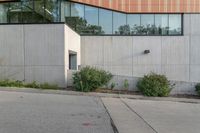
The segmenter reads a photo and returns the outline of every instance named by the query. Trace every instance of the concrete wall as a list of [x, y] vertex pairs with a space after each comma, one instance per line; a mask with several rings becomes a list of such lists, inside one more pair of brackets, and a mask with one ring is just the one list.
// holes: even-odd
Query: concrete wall
[[77, 53], [77, 70], [78, 68], [78, 67], [81, 63], [81, 49], [80, 47], [81, 39], [79, 35], [67, 26], [65, 24], [65, 53], [64, 51], [65, 55], [65, 65], [66, 63], [65, 68], [65, 79], [67, 83], [67, 86], [72, 86], [72, 76], [75, 71], [73, 70], [69, 70], [69, 50]]
[[54, 83], [58, 84], [61, 86], [65, 86], [66, 82], [65, 81], [65, 76], [64, 69], [65, 71], [64, 52], [64, 25], [62, 24], [58, 24], [56, 25], [25, 25], [23, 26], [24, 32], [24, 37], [23, 35], [24, 40], [25, 54], [24, 53], [25, 63], [25, 76], [24, 78], [26, 82], [30, 82], [35, 81], [43, 83], [43, 82]]
[[[120, 36], [83, 36], [81, 39], [81, 49], [82, 65], [89, 65], [98, 67], [109, 71], [116, 75], [114, 79], [119, 84], [118, 88], [122, 88], [124, 78], [130, 80], [130, 89], [136, 89], [135, 84], [136, 86], [137, 79], [147, 73], [154, 72], [164, 74], [171, 80], [176, 82], [177, 84], [175, 88], [171, 93], [194, 93], [194, 86], [195, 82], [200, 82], [200, 25], [199, 27], [200, 19], [200, 14], [184, 14], [184, 36]], [[144, 50], [149, 50], [152, 52], [149, 54], [143, 54]]]
[[68, 50], [72, 50], [77, 52], [78, 58], [78, 64], [80, 64], [80, 36], [71, 30], [63, 24], [28, 24], [26, 25], [0, 25], [0, 79], [13, 79], [28, 82], [36, 81], [37, 82], [43, 83], [45, 82], [58, 84], [59, 86], [64, 87], [67, 85], [68, 55]]

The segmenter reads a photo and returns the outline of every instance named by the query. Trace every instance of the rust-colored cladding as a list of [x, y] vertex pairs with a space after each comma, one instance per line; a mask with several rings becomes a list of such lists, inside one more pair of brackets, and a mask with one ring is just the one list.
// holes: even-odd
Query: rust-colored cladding
[[119, 11], [129, 13], [200, 13], [200, 0], [70, 0], [76, 2], [83, 3], [91, 5], [105, 8]]

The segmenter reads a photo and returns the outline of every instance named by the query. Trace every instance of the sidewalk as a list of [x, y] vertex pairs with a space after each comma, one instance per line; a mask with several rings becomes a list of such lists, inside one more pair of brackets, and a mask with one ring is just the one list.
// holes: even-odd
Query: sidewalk
[[110, 98], [102, 98], [102, 100], [112, 119], [119, 133], [156, 133], [152, 127], [147, 124], [135, 113], [126, 106], [120, 99]]
[[200, 121], [200, 104], [188, 103], [177, 102], [169, 101], [160, 101], [144, 100], [120, 98], [102, 98], [102, 100], [113, 121], [113, 122], [117, 128], [119, 133], [199, 133], [200, 129], [200, 125], [199, 127]]

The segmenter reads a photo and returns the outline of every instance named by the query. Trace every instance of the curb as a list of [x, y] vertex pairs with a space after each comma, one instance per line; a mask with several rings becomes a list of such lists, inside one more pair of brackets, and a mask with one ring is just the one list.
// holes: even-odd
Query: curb
[[91, 92], [87, 93], [83, 92], [70, 91], [66, 90], [47, 90], [41, 89], [25, 88], [7, 87], [0, 87], [0, 91], [18, 92], [31, 93], [51, 94], [68, 95], [85, 96], [95, 96], [102, 97], [119, 98], [123, 98], [139, 100], [144, 100], [161, 101], [165, 101], [178, 102], [187, 103], [200, 104], [200, 99], [186, 98], [167, 97], [147, 97], [140, 95], [132, 95], [118, 94], [100, 93]]

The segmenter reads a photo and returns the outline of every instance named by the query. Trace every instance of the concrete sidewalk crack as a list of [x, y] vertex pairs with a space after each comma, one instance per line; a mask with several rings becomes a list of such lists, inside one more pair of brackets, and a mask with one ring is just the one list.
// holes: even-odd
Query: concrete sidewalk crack
[[158, 131], [156, 131], [156, 129], [151, 126], [144, 118], [133, 109], [123, 100], [120, 98], [120, 100], [128, 109], [134, 113], [146, 124], [156, 133], [158, 133]]
[[104, 103], [100, 97], [100, 100], [104, 107], [106, 111], [106, 112], [108, 115], [110, 119], [111, 125], [113, 129], [114, 133], [119, 133], [119, 132], [110, 114]]

